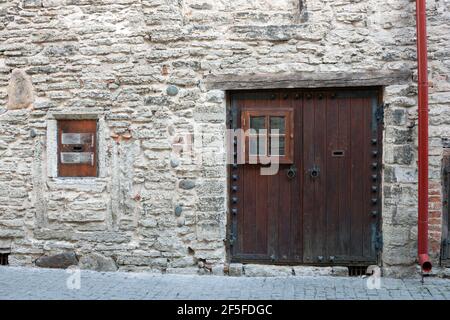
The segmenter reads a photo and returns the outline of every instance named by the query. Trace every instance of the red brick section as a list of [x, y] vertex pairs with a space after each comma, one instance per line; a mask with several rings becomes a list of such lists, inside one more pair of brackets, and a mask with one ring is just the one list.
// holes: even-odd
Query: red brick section
[[443, 187], [441, 181], [429, 181], [429, 245], [430, 255], [433, 257], [439, 257], [440, 252], [442, 229], [442, 210], [443, 206], [442, 197], [442, 193]]

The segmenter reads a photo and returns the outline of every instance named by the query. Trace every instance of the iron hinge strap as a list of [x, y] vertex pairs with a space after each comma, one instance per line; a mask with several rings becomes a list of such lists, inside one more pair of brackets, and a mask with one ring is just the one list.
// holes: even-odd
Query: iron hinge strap
[[386, 105], [384, 102], [377, 107], [376, 114], [376, 119], [378, 123], [383, 122], [384, 116], [384, 110], [386, 106]]
[[382, 232], [378, 230], [377, 229], [375, 236], [375, 249], [377, 250], [381, 250], [383, 246], [383, 239]]
[[236, 238], [232, 232], [230, 232], [228, 236], [225, 240], [226, 242], [229, 246], [233, 246], [236, 240]]
[[238, 115], [238, 110], [236, 105], [232, 105], [232, 107], [230, 109], [231, 122], [232, 124], [231, 128], [233, 129], [237, 129]]

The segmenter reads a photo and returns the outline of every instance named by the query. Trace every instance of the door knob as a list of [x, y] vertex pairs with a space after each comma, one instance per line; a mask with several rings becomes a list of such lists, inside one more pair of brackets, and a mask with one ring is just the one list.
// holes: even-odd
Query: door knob
[[309, 171], [311, 178], [317, 178], [319, 176], [320, 172], [320, 168], [318, 166], [314, 165], [313, 168], [309, 169]]
[[295, 166], [293, 165], [291, 165], [289, 169], [287, 171], [287, 176], [289, 179], [293, 179], [296, 175], [297, 170]]

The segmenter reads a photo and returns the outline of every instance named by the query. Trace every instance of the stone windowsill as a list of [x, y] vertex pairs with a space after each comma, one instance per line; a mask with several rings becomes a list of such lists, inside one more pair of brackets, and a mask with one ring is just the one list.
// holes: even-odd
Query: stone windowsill
[[106, 190], [107, 184], [107, 179], [103, 178], [95, 177], [56, 177], [48, 179], [47, 184], [50, 190], [68, 190], [90, 192], [95, 192], [100, 193]]

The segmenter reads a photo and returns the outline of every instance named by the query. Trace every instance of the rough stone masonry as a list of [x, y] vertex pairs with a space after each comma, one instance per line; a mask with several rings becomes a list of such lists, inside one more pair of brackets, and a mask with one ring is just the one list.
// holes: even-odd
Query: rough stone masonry
[[[86, 268], [116, 270], [143, 270], [186, 273], [221, 272], [226, 264], [227, 172], [224, 160], [226, 105], [224, 90], [210, 88], [207, 77], [222, 75], [286, 75], [300, 73], [369, 73], [375, 70], [388, 73], [410, 72], [407, 82], [385, 85], [383, 95], [385, 104], [383, 154], [383, 251], [381, 263], [386, 275], [406, 274], [415, 270], [417, 240], [417, 106], [415, 24], [415, 2], [408, 0], [17, 0], [0, 0], [0, 252], [9, 253], [9, 264], [31, 266], [39, 262], [81, 260]], [[430, 106], [430, 246], [434, 265], [439, 266], [442, 226], [442, 175], [443, 141], [450, 136], [450, 0], [428, 0]], [[99, 177], [63, 180], [55, 175], [53, 130], [57, 119], [99, 119]], [[176, 156], [172, 147], [183, 142], [182, 132], [191, 132], [200, 126], [204, 133], [202, 149], [210, 152], [200, 165]]]

